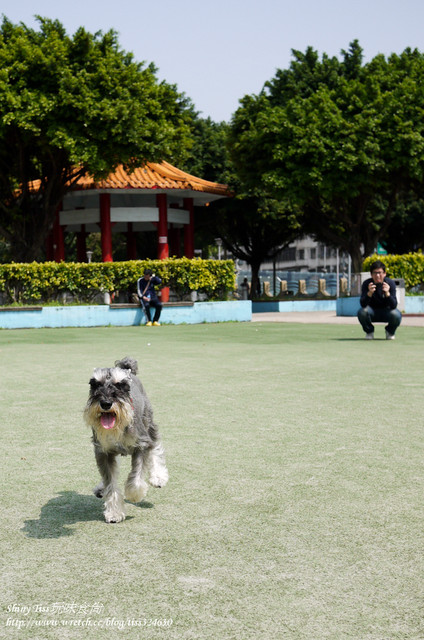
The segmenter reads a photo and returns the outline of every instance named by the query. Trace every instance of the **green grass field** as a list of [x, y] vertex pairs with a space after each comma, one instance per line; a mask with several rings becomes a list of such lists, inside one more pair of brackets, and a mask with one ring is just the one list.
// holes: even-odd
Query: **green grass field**
[[[0, 331], [2, 462], [2, 590], [0, 637], [30, 639], [104, 638], [184, 640], [416, 640], [424, 638], [422, 618], [423, 567], [423, 374], [424, 366], [423, 329], [401, 327], [395, 342], [365, 341], [359, 326], [229, 323], [216, 325]], [[89, 432], [81, 419], [93, 367], [110, 365], [124, 355], [136, 356], [166, 447], [170, 481], [164, 489], [151, 489], [141, 505], [127, 504], [127, 520], [110, 526], [103, 521], [102, 503], [90, 493], [98, 478]], [[129, 468], [129, 459], [121, 460], [121, 487]]]

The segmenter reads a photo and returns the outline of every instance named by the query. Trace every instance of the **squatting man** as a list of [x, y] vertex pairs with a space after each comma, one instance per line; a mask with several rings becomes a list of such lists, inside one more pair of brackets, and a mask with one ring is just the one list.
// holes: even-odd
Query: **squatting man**
[[396, 287], [395, 282], [386, 276], [386, 268], [383, 262], [377, 260], [370, 267], [371, 278], [367, 279], [363, 282], [360, 301], [361, 306], [357, 315], [368, 340], [374, 339], [374, 327], [373, 322], [383, 322], [387, 323], [385, 328], [386, 340], [393, 340], [395, 337], [395, 332], [401, 322], [402, 316], [400, 312], [397, 308]]

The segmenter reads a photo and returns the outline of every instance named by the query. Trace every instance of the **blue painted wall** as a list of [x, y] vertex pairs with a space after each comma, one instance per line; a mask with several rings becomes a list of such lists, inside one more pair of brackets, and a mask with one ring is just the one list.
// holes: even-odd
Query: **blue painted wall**
[[[240, 322], [251, 321], [252, 313], [275, 312], [335, 311], [337, 316], [356, 316], [359, 305], [359, 295], [335, 300], [314, 300], [256, 302], [246, 301], [216, 302], [200, 302], [190, 306], [164, 307], [160, 321], [164, 324], [192, 324], [233, 321]], [[107, 304], [87, 306], [45, 307], [35, 310], [0, 310], [0, 328], [8, 329], [49, 327], [53, 328], [66, 327], [120, 326], [137, 326], [145, 323], [145, 317], [140, 307], [118, 308], [110, 308]], [[424, 314], [424, 296], [405, 296], [405, 314]]]
[[[146, 323], [145, 317], [140, 307], [118, 308], [111, 308], [107, 305], [44, 307], [37, 310], [0, 310], [0, 328], [8, 329], [27, 328], [42, 328], [110, 326], [135, 326]], [[196, 324], [205, 322], [250, 321], [252, 314], [252, 301], [232, 301], [230, 302], [200, 302], [190, 306], [164, 307], [160, 319], [161, 323], [178, 324]]]
[[[336, 316], [356, 316], [360, 305], [360, 296], [350, 296], [352, 297], [340, 298], [337, 299], [336, 312]], [[404, 314], [424, 314], [424, 296], [405, 296], [404, 301]]]
[[322, 299], [324, 300], [304, 300], [282, 301], [276, 301], [252, 302], [252, 309], [253, 313], [285, 312], [325, 311], [336, 311], [336, 299], [328, 300]]
[[405, 314], [424, 314], [424, 296], [405, 296]]
[[360, 296], [350, 296], [352, 297], [340, 298], [337, 299], [336, 310], [336, 316], [356, 316], [360, 305]]

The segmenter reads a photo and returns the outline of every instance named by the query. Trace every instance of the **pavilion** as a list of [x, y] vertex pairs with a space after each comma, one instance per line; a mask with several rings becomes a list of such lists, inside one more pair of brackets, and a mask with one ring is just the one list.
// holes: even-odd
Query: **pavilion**
[[64, 233], [77, 233], [77, 261], [87, 262], [86, 239], [87, 234], [101, 231], [102, 262], [113, 262], [112, 233], [125, 233], [127, 240], [127, 259], [136, 259], [136, 233], [157, 231], [157, 259], [166, 259], [169, 255], [194, 257], [194, 207], [208, 205], [212, 200], [232, 196], [227, 186], [198, 178], [178, 169], [166, 162], [158, 163], [147, 163], [128, 174], [121, 165], [104, 180], [96, 181], [87, 175], [79, 179], [70, 192], [64, 197], [61, 208], [57, 213], [55, 221], [48, 243], [47, 258], [59, 262], [65, 259]]

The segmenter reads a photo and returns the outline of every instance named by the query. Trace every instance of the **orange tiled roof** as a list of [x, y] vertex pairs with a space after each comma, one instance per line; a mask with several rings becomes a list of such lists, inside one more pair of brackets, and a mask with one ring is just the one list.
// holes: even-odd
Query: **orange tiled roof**
[[184, 172], [166, 162], [158, 163], [147, 162], [145, 165], [136, 169], [131, 173], [127, 173], [121, 165], [104, 180], [95, 181], [93, 178], [87, 175], [79, 179], [73, 188], [77, 190], [82, 189], [167, 189], [190, 190], [224, 196], [232, 195], [226, 185], [207, 181]]

